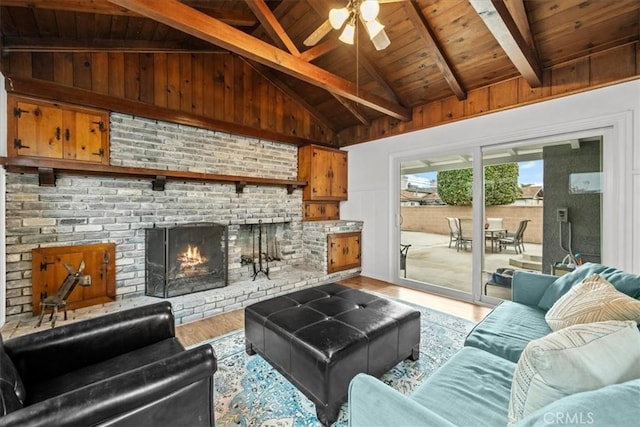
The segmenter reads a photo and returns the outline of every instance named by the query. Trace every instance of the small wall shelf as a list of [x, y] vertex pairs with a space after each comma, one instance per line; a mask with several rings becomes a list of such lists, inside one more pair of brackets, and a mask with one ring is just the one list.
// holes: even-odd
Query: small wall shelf
[[55, 179], [56, 173], [64, 173], [78, 175], [93, 175], [140, 178], [150, 179], [153, 190], [163, 191], [167, 180], [184, 180], [235, 184], [237, 193], [241, 193], [246, 185], [285, 186], [289, 195], [296, 189], [305, 187], [308, 182], [301, 180], [273, 179], [269, 178], [214, 174], [195, 172], [125, 167], [108, 165], [83, 163], [70, 160], [48, 159], [20, 156], [22, 157], [0, 157], [0, 165], [4, 165], [8, 171], [22, 173], [38, 173], [41, 186], [55, 186]]

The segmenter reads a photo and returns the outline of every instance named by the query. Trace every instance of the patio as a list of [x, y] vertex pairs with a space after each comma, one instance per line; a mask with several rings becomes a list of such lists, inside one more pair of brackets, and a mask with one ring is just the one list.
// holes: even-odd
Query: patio
[[[410, 231], [401, 231], [401, 244], [411, 244], [407, 258], [406, 278], [466, 292], [471, 292], [472, 253], [470, 248], [457, 250], [453, 243], [449, 249], [449, 235]], [[525, 251], [521, 254], [516, 254], [513, 247], [508, 247], [500, 252], [492, 253], [490, 244], [487, 240], [485, 247], [484, 268], [483, 286], [488, 273], [493, 272], [500, 268], [526, 269], [531, 270], [539, 269], [539, 258], [542, 254], [542, 245], [525, 242]], [[487, 294], [493, 296], [505, 299], [510, 299], [510, 289], [494, 286], [487, 286]], [[514, 260], [520, 266], [510, 265], [510, 260]]]

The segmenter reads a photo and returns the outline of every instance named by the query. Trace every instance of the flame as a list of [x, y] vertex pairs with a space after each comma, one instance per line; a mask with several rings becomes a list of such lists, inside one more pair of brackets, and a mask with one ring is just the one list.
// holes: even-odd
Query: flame
[[197, 268], [200, 265], [207, 262], [207, 258], [201, 255], [200, 251], [198, 246], [194, 246], [188, 245], [187, 250], [177, 256], [178, 260], [183, 271]]
[[202, 262], [202, 258], [200, 254], [199, 248], [197, 246], [191, 247], [193, 246], [189, 245], [186, 254], [186, 259], [189, 261], [193, 262], [198, 263]]

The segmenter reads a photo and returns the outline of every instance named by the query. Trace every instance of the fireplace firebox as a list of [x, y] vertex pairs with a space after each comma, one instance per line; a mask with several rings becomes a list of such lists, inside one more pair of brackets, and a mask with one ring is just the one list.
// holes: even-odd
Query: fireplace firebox
[[226, 225], [211, 223], [198, 223], [178, 225], [171, 227], [163, 227], [149, 228], [145, 230], [145, 261], [146, 265], [145, 294], [154, 297], [166, 298], [227, 286], [228, 231]]

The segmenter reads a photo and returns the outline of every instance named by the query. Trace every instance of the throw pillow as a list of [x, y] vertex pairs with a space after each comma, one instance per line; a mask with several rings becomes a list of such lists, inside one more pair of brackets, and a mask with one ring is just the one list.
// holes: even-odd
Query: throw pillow
[[531, 413], [553, 402], [571, 394], [598, 389], [605, 386], [640, 378], [640, 332], [635, 321], [608, 321], [595, 323], [574, 325], [532, 341], [527, 345], [519, 360], [513, 377], [508, 415], [509, 425], [513, 425]]
[[640, 276], [631, 274], [615, 268], [595, 263], [585, 263], [572, 272], [564, 275], [555, 280], [545, 291], [538, 304], [538, 307], [544, 310], [549, 310], [558, 299], [567, 292], [572, 287], [593, 274], [599, 274], [611, 283], [620, 291], [636, 299], [640, 298]]
[[634, 320], [640, 323], [640, 301], [630, 297], [616, 290], [614, 286], [598, 274], [594, 274], [572, 288], [556, 302], [546, 314], [545, 319], [552, 330], [556, 331], [575, 324], [599, 322], [610, 320]]

